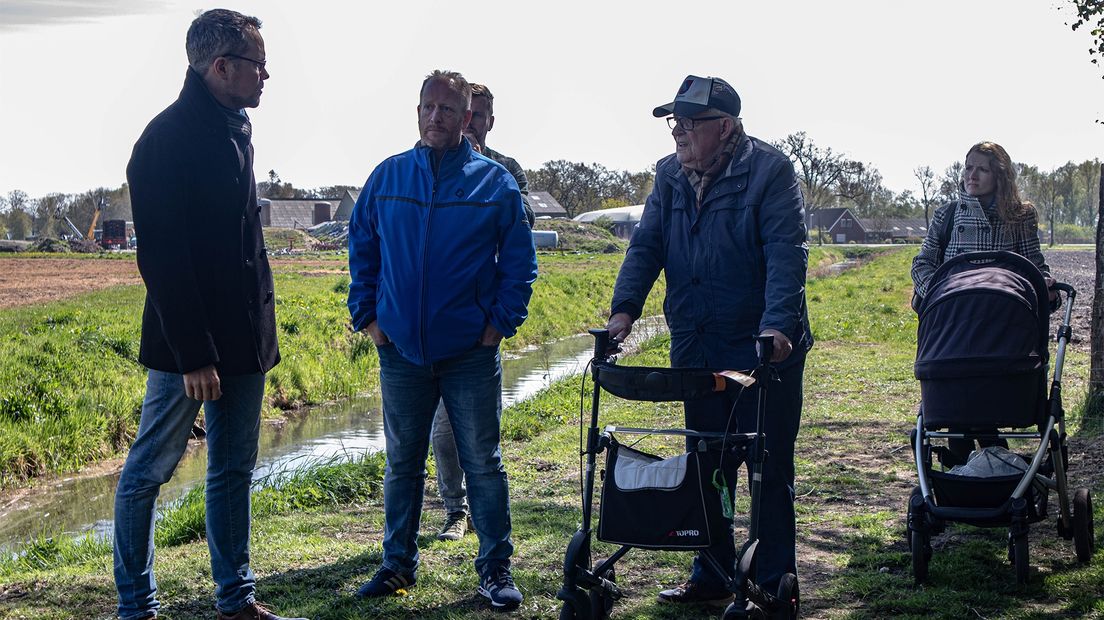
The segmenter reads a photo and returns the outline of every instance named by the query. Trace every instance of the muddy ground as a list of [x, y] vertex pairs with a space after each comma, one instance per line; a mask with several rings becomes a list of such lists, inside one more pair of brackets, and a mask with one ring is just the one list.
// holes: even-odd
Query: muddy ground
[[67, 298], [93, 291], [120, 285], [139, 284], [141, 280], [135, 261], [61, 258], [6, 258], [0, 258], [0, 308], [33, 305]]

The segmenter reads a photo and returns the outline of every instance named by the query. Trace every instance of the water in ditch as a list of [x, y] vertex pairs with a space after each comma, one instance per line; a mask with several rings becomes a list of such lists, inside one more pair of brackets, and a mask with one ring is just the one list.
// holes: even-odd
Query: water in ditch
[[[378, 394], [355, 397], [311, 408], [278, 424], [267, 424], [262, 427], [255, 480], [312, 464], [383, 449], [382, 424]], [[60, 532], [79, 535], [90, 532], [97, 536], [109, 536], [111, 532], [114, 494], [119, 472], [115, 470], [101, 475], [73, 476], [29, 492], [0, 506], [0, 551], [15, 552], [21, 543], [41, 535], [54, 535]], [[593, 339], [587, 335], [580, 335], [505, 356], [503, 360], [503, 408], [527, 398], [557, 379], [582, 372], [592, 355]], [[205, 479], [206, 445], [196, 440], [190, 447], [170, 481], [162, 487], [158, 505], [171, 504]], [[639, 323], [633, 335], [639, 339], [654, 335], [664, 329], [661, 319], [647, 319]]]

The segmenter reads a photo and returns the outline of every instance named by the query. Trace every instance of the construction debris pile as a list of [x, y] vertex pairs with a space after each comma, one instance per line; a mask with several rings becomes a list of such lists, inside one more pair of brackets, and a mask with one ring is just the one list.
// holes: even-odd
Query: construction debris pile
[[306, 231], [310, 236], [319, 241], [319, 245], [315, 248], [322, 250], [328, 249], [332, 250], [345, 249], [348, 243], [348, 239], [349, 221], [327, 221], [306, 229]]

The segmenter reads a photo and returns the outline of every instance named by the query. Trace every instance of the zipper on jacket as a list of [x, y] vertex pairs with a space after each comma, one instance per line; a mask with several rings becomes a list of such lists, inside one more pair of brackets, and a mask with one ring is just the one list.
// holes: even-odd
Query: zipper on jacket
[[423, 363], [428, 362], [428, 351], [426, 337], [428, 325], [427, 317], [428, 313], [427, 285], [428, 277], [428, 259], [431, 222], [435, 207], [439, 178], [439, 171], [434, 170], [433, 175], [433, 182], [431, 199], [427, 216], [423, 242], [423, 250], [421, 288], [421, 350]]

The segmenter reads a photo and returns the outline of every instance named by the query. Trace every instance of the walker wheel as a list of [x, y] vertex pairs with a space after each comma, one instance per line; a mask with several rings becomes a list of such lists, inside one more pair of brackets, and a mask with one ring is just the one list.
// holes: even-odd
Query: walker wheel
[[1072, 520], [1074, 544], [1077, 558], [1081, 563], [1089, 562], [1095, 550], [1095, 541], [1094, 520], [1091, 496], [1089, 490], [1085, 488], [1079, 488], [1073, 493], [1072, 506]]
[[591, 620], [590, 608], [590, 604], [587, 593], [581, 589], [576, 588], [571, 600], [565, 601], [560, 609], [559, 620]]
[[[607, 592], [600, 591], [596, 588], [592, 588], [589, 592], [589, 610], [591, 620], [604, 620], [610, 617], [614, 602], [614, 598]], [[612, 565], [601, 577], [611, 582], [616, 582], [616, 575]], [[595, 565], [601, 564], [601, 560], [595, 562]]]
[[778, 607], [777, 612], [773, 617], [783, 620], [796, 620], [799, 616], [799, 611], [800, 597], [798, 580], [795, 574], [787, 573], [783, 575], [779, 584], [776, 599]]

